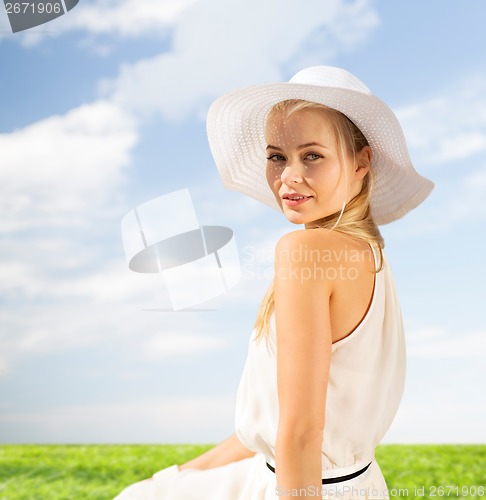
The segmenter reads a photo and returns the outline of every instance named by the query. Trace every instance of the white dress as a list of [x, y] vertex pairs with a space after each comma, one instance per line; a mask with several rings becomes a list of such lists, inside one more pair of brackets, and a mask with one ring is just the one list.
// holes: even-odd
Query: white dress
[[[406, 357], [402, 316], [391, 269], [385, 253], [383, 269], [376, 275], [371, 303], [363, 319], [350, 335], [333, 344], [326, 402], [325, 422], [322, 449], [322, 478], [334, 478], [354, 473], [371, 464], [365, 472], [352, 479], [330, 484], [323, 484], [320, 493], [322, 499], [388, 499], [387, 485], [374, 455], [375, 448], [385, 435], [393, 420], [402, 397], [405, 383]], [[275, 447], [278, 419], [275, 320], [273, 314], [270, 319], [271, 329], [268, 341], [255, 342], [256, 329], [250, 337], [248, 354], [237, 392], [235, 430], [238, 437], [247, 448], [256, 452], [255, 456], [208, 470], [185, 469], [180, 471], [175, 464], [155, 474], [152, 479], [138, 482], [124, 489], [114, 500], [273, 500], [292, 497], [290, 492], [277, 490], [276, 477], [265, 462], [275, 467]], [[374, 251], [376, 263], [378, 258]]]

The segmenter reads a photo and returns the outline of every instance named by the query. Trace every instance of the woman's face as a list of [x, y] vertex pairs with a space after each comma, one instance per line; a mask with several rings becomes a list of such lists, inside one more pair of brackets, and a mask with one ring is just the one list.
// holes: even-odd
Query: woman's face
[[347, 183], [344, 168], [341, 168], [335, 136], [327, 115], [317, 110], [301, 110], [294, 113], [288, 118], [281, 112], [273, 113], [268, 120], [266, 130], [267, 156], [266, 179], [284, 213], [289, 221], [296, 224], [305, 224], [307, 229], [315, 221], [341, 210], [344, 201], [348, 202], [361, 191], [362, 179], [368, 170], [372, 152], [368, 146], [362, 149], [355, 162], [350, 156], [347, 160]]

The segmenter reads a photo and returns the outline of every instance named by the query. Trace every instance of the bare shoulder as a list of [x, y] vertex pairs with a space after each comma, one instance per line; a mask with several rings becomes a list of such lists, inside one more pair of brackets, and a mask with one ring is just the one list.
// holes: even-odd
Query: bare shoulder
[[295, 230], [285, 234], [278, 240], [275, 250], [275, 258], [276, 262], [291, 262], [295, 264], [303, 261], [315, 263], [315, 262], [335, 264], [337, 261], [342, 260], [345, 251], [348, 256], [353, 252], [371, 252], [369, 245], [365, 242], [339, 232], [323, 228], [318, 229], [311, 229]]
[[[303, 245], [307, 245], [310, 248], [314, 248], [318, 249], [337, 246], [342, 242], [342, 238], [340, 234], [331, 230], [323, 229], [316, 230], [312, 229], [301, 229], [292, 231], [285, 234], [279, 239], [276, 246], [276, 250], [290, 250], [298, 248]], [[277, 253], [276, 257], [279, 257]]]

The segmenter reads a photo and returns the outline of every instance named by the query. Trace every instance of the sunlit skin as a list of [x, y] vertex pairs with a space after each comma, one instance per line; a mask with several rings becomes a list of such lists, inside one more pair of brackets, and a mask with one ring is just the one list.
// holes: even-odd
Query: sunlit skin
[[[266, 126], [267, 158], [266, 177], [269, 185], [289, 222], [305, 225], [306, 229], [312, 227], [315, 221], [341, 210], [345, 199], [348, 202], [361, 191], [363, 178], [370, 169], [371, 150], [367, 145], [358, 153], [355, 161], [349, 156], [346, 163], [347, 173], [347, 183], [345, 173], [341, 166], [335, 137], [327, 115], [317, 110], [301, 110], [294, 113], [288, 118], [281, 112], [274, 113], [269, 119]], [[303, 202], [290, 207], [282, 197], [287, 193], [299, 193], [311, 197]]]

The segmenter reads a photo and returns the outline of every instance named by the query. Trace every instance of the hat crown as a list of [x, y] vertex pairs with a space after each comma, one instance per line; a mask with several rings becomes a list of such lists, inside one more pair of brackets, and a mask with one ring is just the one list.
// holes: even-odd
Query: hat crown
[[313, 66], [300, 71], [293, 76], [288, 83], [309, 85], [323, 87], [330, 87], [350, 90], [364, 94], [371, 95], [371, 91], [364, 83], [351, 73], [341, 68], [326, 66]]

